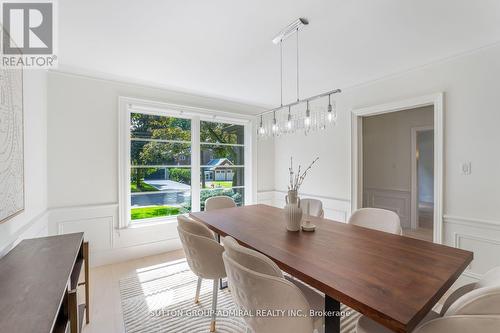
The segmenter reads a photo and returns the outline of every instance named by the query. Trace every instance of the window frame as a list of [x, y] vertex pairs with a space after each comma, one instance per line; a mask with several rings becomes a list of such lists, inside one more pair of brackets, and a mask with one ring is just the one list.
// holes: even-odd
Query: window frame
[[118, 171], [119, 176], [118, 183], [119, 218], [117, 227], [122, 228], [142, 226], [159, 223], [167, 223], [176, 221], [176, 216], [170, 216], [132, 221], [130, 217], [131, 206], [130, 201], [131, 196], [130, 181], [131, 164], [130, 151], [132, 139], [130, 133], [131, 113], [139, 113], [188, 119], [191, 120], [191, 200], [192, 213], [200, 210], [200, 195], [201, 191], [200, 180], [201, 173], [200, 156], [201, 147], [200, 140], [200, 121], [208, 121], [240, 125], [244, 125], [244, 182], [245, 204], [253, 204], [253, 184], [252, 180], [253, 168], [253, 149], [254, 141], [253, 130], [254, 117], [221, 111], [140, 99], [120, 96], [118, 100], [119, 118], [118, 124], [119, 128]]

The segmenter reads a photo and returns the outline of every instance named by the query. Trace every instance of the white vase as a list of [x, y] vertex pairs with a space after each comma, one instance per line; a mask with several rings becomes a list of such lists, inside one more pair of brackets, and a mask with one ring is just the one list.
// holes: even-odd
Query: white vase
[[299, 231], [301, 227], [302, 214], [302, 210], [300, 206], [300, 199], [297, 194], [297, 191], [288, 191], [288, 195], [286, 195], [285, 200], [286, 200], [286, 204], [284, 208], [286, 221], [287, 225], [287, 230], [292, 231]]

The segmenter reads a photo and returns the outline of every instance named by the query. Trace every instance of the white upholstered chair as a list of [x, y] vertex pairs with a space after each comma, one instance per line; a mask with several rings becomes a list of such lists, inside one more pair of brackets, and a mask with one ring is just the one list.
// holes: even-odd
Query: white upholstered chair
[[309, 317], [310, 308], [322, 312], [324, 308], [324, 297], [300, 281], [295, 280], [291, 281], [286, 279], [280, 269], [271, 259], [260, 253], [242, 246], [233, 237], [226, 237], [224, 244], [225, 250], [223, 258], [227, 273], [233, 299], [240, 308], [253, 313], [257, 310], [301, 310], [307, 317], [293, 316], [265, 317], [244, 317], [245, 321], [254, 332], [263, 333], [271, 332], [276, 333], [282, 332], [311, 333], [315, 328], [318, 332], [322, 332], [323, 322], [323, 317]]
[[205, 204], [205, 211], [209, 211], [217, 209], [228, 208], [236, 207], [236, 203], [235, 202], [231, 197], [225, 196], [216, 196], [206, 199]]
[[226, 273], [222, 257], [224, 250], [223, 246], [218, 243], [214, 235], [210, 229], [201, 223], [179, 214], [177, 228], [186, 257], [189, 267], [198, 277], [197, 288], [196, 290], [195, 303], [199, 303], [199, 297], [202, 279], [208, 279], [213, 280], [212, 311], [212, 318], [210, 328], [210, 332], [215, 332], [215, 313], [217, 305], [218, 283], [220, 278], [226, 277]]
[[353, 213], [349, 219], [348, 223], [359, 226], [376, 230], [390, 233], [400, 235], [402, 235], [402, 230], [400, 221], [399, 216], [395, 213], [389, 210], [382, 209], [376, 208], [362, 208], [357, 210]]
[[300, 200], [301, 207], [303, 211], [304, 214], [307, 214], [311, 216], [318, 217], [324, 217], [324, 213], [323, 206], [321, 201], [316, 199], [305, 198]]
[[[500, 266], [486, 273], [480, 281], [466, 285], [454, 291], [446, 300], [440, 313], [430, 312], [412, 333], [487, 333], [500, 332]], [[391, 331], [378, 324], [366, 317], [362, 316], [358, 321], [357, 326], [357, 333], [390, 333]]]

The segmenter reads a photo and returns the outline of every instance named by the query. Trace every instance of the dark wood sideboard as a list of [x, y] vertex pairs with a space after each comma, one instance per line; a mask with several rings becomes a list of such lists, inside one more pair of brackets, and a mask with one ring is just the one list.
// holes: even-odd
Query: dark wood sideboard
[[[84, 233], [69, 234], [24, 240], [0, 260], [0, 332], [33, 333], [65, 332], [74, 333], [80, 333], [84, 318], [89, 324], [89, 253], [88, 242], [84, 242]], [[84, 292], [84, 304], [78, 303], [82, 296], [78, 294]]]

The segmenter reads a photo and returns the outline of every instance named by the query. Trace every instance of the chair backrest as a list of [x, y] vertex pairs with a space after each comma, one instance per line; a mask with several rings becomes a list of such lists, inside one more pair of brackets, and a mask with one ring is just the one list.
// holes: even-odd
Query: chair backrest
[[235, 239], [227, 235], [224, 239], [224, 244], [225, 252], [229, 257], [237, 262], [241, 265], [253, 271], [263, 274], [265, 274], [277, 277], [283, 277], [283, 274], [281, 270], [271, 259], [264, 255], [258, 252], [240, 245]]
[[402, 230], [400, 220], [398, 215], [392, 211], [383, 209], [375, 208], [362, 208], [357, 210], [353, 213], [349, 219], [348, 223], [355, 225], [373, 229], [390, 233], [400, 235], [402, 235]]
[[306, 199], [301, 199], [301, 207], [302, 209], [304, 214], [307, 214], [311, 216], [320, 217], [324, 217], [324, 213], [323, 206], [321, 201], [316, 199], [304, 198]]
[[213, 233], [204, 225], [200, 223], [179, 214], [177, 228], [179, 235], [186, 257], [188, 264], [191, 269], [197, 276], [208, 279], [216, 279], [226, 276], [224, 265], [222, 259], [222, 254], [224, 250], [223, 246], [216, 241]]
[[228, 208], [236, 207], [236, 203], [235, 202], [231, 197], [225, 196], [216, 196], [206, 199], [205, 204], [205, 211], [209, 211], [217, 209]]
[[459, 315], [457, 316], [453, 316], [435, 319], [427, 322], [417, 328], [413, 333], [468, 333], [472, 332], [483, 333], [496, 333], [500, 332], [500, 316], [490, 315]]
[[[310, 306], [307, 300], [298, 287], [283, 278], [259, 273], [249, 269], [237, 262], [228, 255], [228, 253], [224, 253], [223, 258], [228, 276], [228, 281], [231, 288], [231, 296], [238, 307], [243, 310], [252, 314], [251, 316], [245, 316], [244, 319], [254, 332], [265, 333], [282, 333], [280, 332], [308, 333], [313, 332], [313, 319], [309, 316]], [[260, 311], [273, 311], [282, 313], [282, 316], [254, 316]]]
[[199, 222], [188, 217], [183, 215], [178, 215], [177, 217], [178, 225], [182, 227], [185, 231], [190, 233], [193, 234], [216, 240], [214, 233], [206, 226], [200, 222]]
[[444, 314], [445, 316], [464, 315], [500, 315], [500, 266], [489, 271], [476, 283], [472, 286], [472, 290], [466, 293], [451, 304]]

